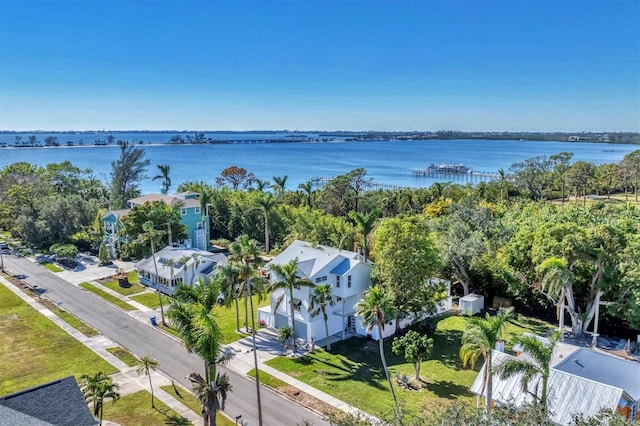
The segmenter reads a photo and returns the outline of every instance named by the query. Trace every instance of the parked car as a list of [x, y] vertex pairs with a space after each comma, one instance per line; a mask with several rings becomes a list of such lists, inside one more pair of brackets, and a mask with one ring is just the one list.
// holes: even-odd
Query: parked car
[[11, 250], [6, 242], [2, 241], [0, 241], [0, 252], [3, 254], [10, 254], [11, 252]]

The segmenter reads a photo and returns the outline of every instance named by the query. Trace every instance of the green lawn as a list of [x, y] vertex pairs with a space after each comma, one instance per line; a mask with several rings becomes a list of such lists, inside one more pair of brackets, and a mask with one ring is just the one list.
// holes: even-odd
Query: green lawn
[[[147, 292], [140, 294], [130, 296], [131, 299], [136, 301], [152, 309], [154, 309], [160, 306], [160, 303], [158, 295], [155, 291], [151, 292]], [[167, 295], [162, 295], [162, 301], [164, 309], [168, 309], [170, 301], [170, 299]]]
[[[219, 319], [218, 323], [223, 334], [222, 343], [228, 344], [240, 339], [249, 335], [244, 333], [245, 329], [245, 315], [244, 300], [239, 300], [239, 317], [241, 330], [241, 334], [236, 331], [237, 324], [236, 317], [235, 303], [232, 304], [231, 307], [219, 306], [217, 310]], [[259, 302], [257, 296], [253, 296], [253, 303], [256, 310], [255, 315], [256, 328], [258, 328], [257, 321], [257, 308], [269, 305], [269, 295], [265, 295], [265, 299]], [[249, 313], [248, 322], [251, 323], [251, 318]]]
[[91, 337], [100, 334], [99, 332], [63, 309], [57, 308], [52, 310], [55, 314], [74, 328], [79, 331], [87, 337]]
[[145, 287], [139, 284], [129, 281], [131, 287], [125, 288], [119, 286], [118, 280], [106, 282], [101, 284], [106, 287], [123, 295], [128, 296], [134, 294], [139, 293], [145, 290]]
[[[278, 389], [280, 387], [287, 385], [285, 382], [263, 371], [260, 371], [260, 383], [268, 386], [274, 389]], [[252, 369], [246, 374], [251, 377], [255, 379], [255, 369]]]
[[107, 351], [115, 356], [127, 365], [127, 366], [132, 367], [138, 365], [139, 359], [125, 349], [120, 347], [106, 348]]
[[49, 262], [42, 262], [40, 264], [49, 270], [55, 273], [55, 272], [59, 272], [63, 270], [63, 269]]
[[131, 305], [104, 291], [87, 282], [83, 282], [79, 286], [93, 293], [115, 305], [125, 310], [135, 310], [136, 308]]
[[74, 374], [78, 378], [83, 374], [102, 371], [108, 374], [116, 373], [116, 369], [52, 322], [27, 304], [4, 286], [0, 285], [0, 396]]
[[124, 396], [114, 403], [110, 400], [106, 401], [104, 405], [103, 420], [107, 420], [128, 426], [163, 426], [169, 415], [178, 415], [162, 402], [156, 398], [154, 404], [156, 408], [151, 408], [151, 396], [149, 392], [145, 391], [140, 391], [135, 393]]
[[[393, 410], [393, 402], [382, 368], [376, 342], [368, 342], [363, 338], [355, 338], [333, 344], [331, 353], [327, 353], [324, 349], [317, 349], [313, 353], [298, 359], [279, 357], [267, 362], [267, 364], [356, 407], [377, 416], [384, 416]], [[482, 364], [476, 365], [476, 369], [463, 369], [459, 357], [460, 339], [466, 323], [463, 317], [451, 316], [438, 321], [435, 331], [427, 332], [434, 340], [434, 349], [430, 360], [423, 362], [421, 369], [421, 377], [424, 383], [424, 389], [410, 391], [395, 387], [399, 399], [410, 409], [429, 409], [441, 404], [443, 400], [457, 401], [470, 405], [474, 404], [475, 398], [469, 390]], [[515, 336], [527, 331], [541, 333], [551, 326], [529, 318], [520, 318], [506, 325], [504, 336], [507, 342]], [[385, 340], [385, 354], [392, 378], [397, 373], [413, 377], [413, 366], [391, 352], [391, 341]]]
[[[195, 396], [181, 387], [175, 387], [178, 389], [177, 393], [172, 385], [167, 385], [160, 388], [165, 391], [181, 402], [188, 407], [198, 415], [201, 411], [201, 405]], [[232, 421], [223, 414], [218, 413], [216, 417], [217, 423], [220, 426], [232, 426], [236, 423]]]

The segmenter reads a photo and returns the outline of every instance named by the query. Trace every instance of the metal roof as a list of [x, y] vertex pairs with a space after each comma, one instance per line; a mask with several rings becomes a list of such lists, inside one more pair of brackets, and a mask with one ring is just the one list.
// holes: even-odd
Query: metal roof
[[555, 367], [558, 370], [603, 383], [623, 389], [636, 401], [640, 400], [640, 363], [626, 360], [615, 356], [586, 348], [580, 348]]
[[[551, 421], [563, 425], [569, 424], [574, 415], [594, 416], [601, 408], [616, 409], [621, 398], [630, 396], [621, 388], [602, 383], [552, 368], [550, 372], [548, 384], [548, 401]], [[533, 402], [532, 395], [523, 391], [521, 383], [522, 375], [516, 375], [504, 380], [495, 374], [493, 378], [493, 399], [497, 402], [503, 404], [512, 404], [516, 406], [522, 406]], [[494, 367], [510, 359], [516, 359], [516, 357], [499, 351], [492, 351], [492, 362]], [[476, 394], [482, 393], [484, 364], [470, 390]], [[528, 391], [541, 394], [541, 375], [531, 380]], [[486, 390], [481, 394], [486, 396]]]

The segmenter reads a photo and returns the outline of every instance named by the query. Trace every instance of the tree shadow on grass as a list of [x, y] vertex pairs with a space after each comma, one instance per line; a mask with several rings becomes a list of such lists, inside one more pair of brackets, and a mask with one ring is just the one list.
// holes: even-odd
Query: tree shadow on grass
[[444, 331], [438, 330], [433, 335], [434, 342], [433, 349], [430, 359], [438, 361], [447, 367], [457, 371], [462, 369], [462, 366], [459, 355], [461, 344], [462, 331], [452, 330], [448, 330]]
[[535, 334], [545, 336], [549, 331], [551, 327], [547, 324], [538, 320], [531, 319], [522, 315], [518, 315], [517, 319], [508, 320], [513, 325], [525, 329], [529, 330]]
[[460, 385], [448, 380], [438, 381], [427, 383], [426, 387], [429, 391], [433, 392], [436, 396], [440, 398], [451, 399], [456, 399], [461, 396], [469, 397], [473, 396], [468, 387]]

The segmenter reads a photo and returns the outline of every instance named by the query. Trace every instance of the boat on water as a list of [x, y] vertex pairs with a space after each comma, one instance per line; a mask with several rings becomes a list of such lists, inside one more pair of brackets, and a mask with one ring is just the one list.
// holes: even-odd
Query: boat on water
[[462, 164], [443, 164], [437, 165], [432, 164], [426, 169], [432, 173], [449, 174], [471, 174], [472, 170], [471, 168]]

